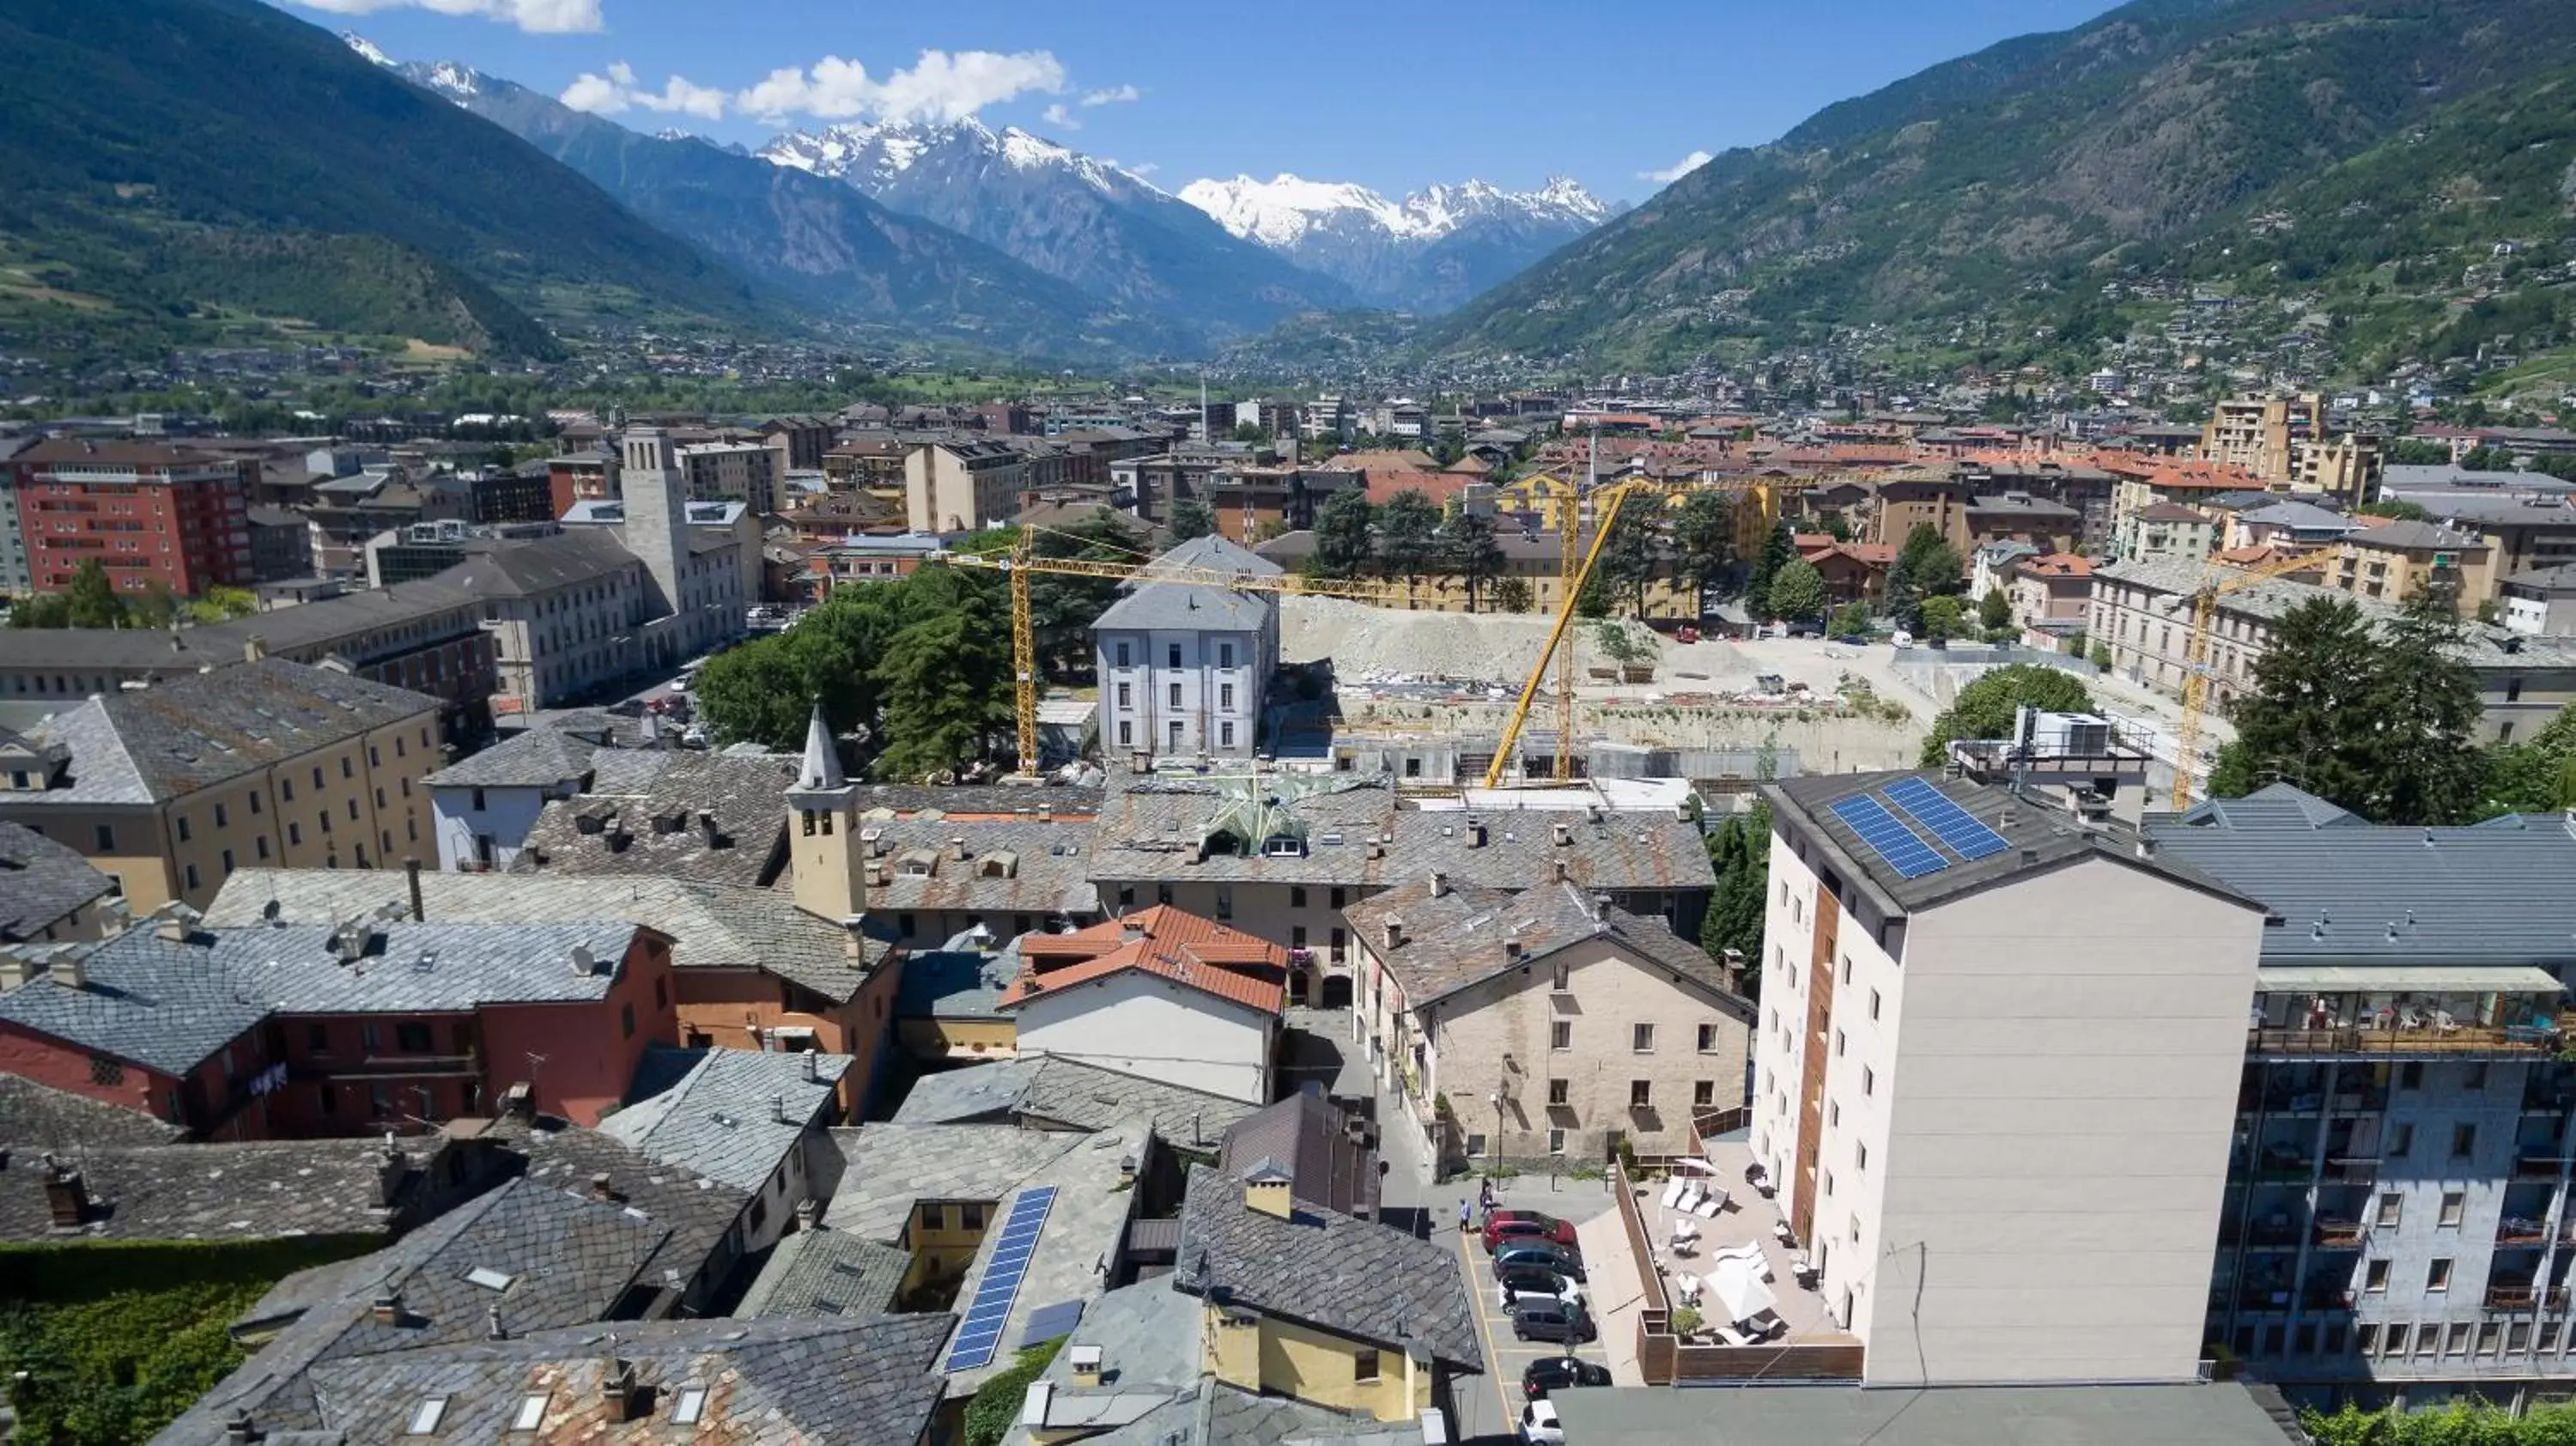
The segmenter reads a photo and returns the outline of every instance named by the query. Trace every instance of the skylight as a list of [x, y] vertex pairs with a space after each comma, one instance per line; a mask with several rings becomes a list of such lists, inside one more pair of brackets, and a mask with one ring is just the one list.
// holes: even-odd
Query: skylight
[[703, 1416], [707, 1393], [706, 1389], [692, 1386], [681, 1389], [672, 1413], [672, 1420], [675, 1424], [690, 1425], [697, 1424]]
[[545, 1394], [530, 1394], [523, 1399], [513, 1419], [511, 1430], [534, 1431], [542, 1424], [549, 1396]]
[[514, 1283], [515, 1275], [494, 1268], [478, 1266], [468, 1270], [465, 1278], [471, 1284], [497, 1292], [505, 1291]]
[[445, 1395], [436, 1395], [423, 1400], [410, 1415], [406, 1430], [406, 1435], [421, 1436], [434, 1434], [440, 1426], [449, 1398]]

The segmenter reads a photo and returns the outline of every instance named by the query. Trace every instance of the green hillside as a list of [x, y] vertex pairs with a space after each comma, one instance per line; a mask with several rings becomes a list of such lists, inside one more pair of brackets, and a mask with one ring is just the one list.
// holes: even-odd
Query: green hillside
[[209, 312], [237, 310], [356, 331], [508, 352], [543, 352], [552, 345], [530, 315], [563, 327], [608, 320], [725, 325], [776, 319], [741, 279], [629, 213], [593, 185], [526, 145], [360, 59], [330, 34], [253, 0], [17, 0], [0, 10], [0, 52], [12, 57], [10, 84], [0, 87], [0, 164], [12, 203], [0, 211], [0, 346], [85, 313], [85, 325], [185, 333]]
[[[1427, 344], [1453, 354], [1497, 350], [1626, 366], [1670, 365], [1731, 345], [1792, 342], [1840, 325], [2006, 315], [2045, 325], [2081, 320], [2115, 280], [2226, 279], [2251, 295], [2321, 287], [2348, 304], [2335, 324], [2358, 341], [2393, 346], [2407, 328], [2449, 319], [2443, 291], [2464, 281], [2438, 246], [2483, 243], [2487, 227], [2564, 205], [2561, 179], [2576, 154], [2557, 80], [2576, 55], [2576, 8], [2557, 0], [2139, 0], [2068, 33], [2020, 38], [1823, 111], [1773, 145], [1727, 152], [1638, 208], [1433, 327]], [[2367, 294], [2366, 264], [2393, 264], [2406, 247], [2421, 247], [2417, 271]], [[2501, 157], [2483, 136], [2499, 123], [2538, 148]]]

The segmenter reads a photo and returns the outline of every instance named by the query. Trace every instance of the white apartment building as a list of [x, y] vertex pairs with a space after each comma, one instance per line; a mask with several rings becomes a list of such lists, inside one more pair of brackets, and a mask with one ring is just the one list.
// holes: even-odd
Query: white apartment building
[[673, 462], [681, 472], [687, 496], [691, 501], [724, 501], [745, 503], [755, 515], [768, 516], [780, 512], [778, 450], [763, 442], [718, 442], [680, 444], [672, 449]]
[[1775, 816], [1749, 1142], [1799, 1244], [1818, 1267], [1826, 1309], [1865, 1346], [1865, 1385], [2190, 1381], [2201, 1362], [2210, 1250], [2219, 1225], [2264, 909], [2201, 875], [2142, 855], [2134, 840], [2003, 790], [1921, 773], [1815, 775], [1766, 788]]
[[1122, 586], [1125, 593], [1093, 625], [1099, 690], [1099, 732], [1102, 751], [1142, 761], [1212, 757], [1248, 759], [1256, 755], [1269, 682], [1278, 665], [1280, 625], [1277, 593], [1154, 580], [1182, 569], [1264, 578], [1280, 576], [1280, 566], [1215, 536], [1184, 542]]

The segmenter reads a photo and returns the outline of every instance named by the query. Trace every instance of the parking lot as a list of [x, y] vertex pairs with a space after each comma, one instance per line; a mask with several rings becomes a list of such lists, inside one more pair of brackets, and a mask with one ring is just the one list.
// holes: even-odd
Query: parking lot
[[[1460, 1254], [1462, 1271], [1473, 1297], [1489, 1371], [1487, 1378], [1461, 1381], [1458, 1393], [1460, 1440], [1509, 1439], [1524, 1404], [1521, 1375], [1530, 1363], [1541, 1358], [1571, 1354], [1585, 1361], [1618, 1369], [1600, 1338], [1572, 1348], [1552, 1342], [1516, 1340], [1510, 1316], [1501, 1308], [1492, 1265], [1477, 1232], [1456, 1232], [1453, 1219], [1441, 1227]], [[1498, 1204], [1506, 1208], [1532, 1208], [1575, 1221], [1581, 1230], [1584, 1212], [1599, 1213], [1608, 1210], [1609, 1198], [1592, 1191], [1553, 1194], [1537, 1201], [1521, 1202], [1498, 1196]], [[1592, 1284], [1583, 1285], [1588, 1309], [1599, 1313]], [[1633, 1379], [1621, 1378], [1618, 1384], [1636, 1384]], [[1587, 1274], [1593, 1262], [1586, 1252]], [[1588, 1239], [1595, 1232], [1580, 1231]]]

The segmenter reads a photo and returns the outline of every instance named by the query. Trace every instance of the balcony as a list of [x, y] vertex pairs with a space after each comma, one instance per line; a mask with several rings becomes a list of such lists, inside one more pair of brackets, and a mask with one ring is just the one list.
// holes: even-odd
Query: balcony
[[[2562, 989], [2555, 977], [2540, 969], [2487, 966], [2370, 970], [2374, 988], [2354, 988], [2351, 971], [2285, 966], [2263, 969], [2247, 1049], [2256, 1059], [2376, 1059], [2543, 1056], [2555, 1053], [2563, 1036], [2554, 1015]], [[2354, 930], [2356, 921], [2320, 919], [2307, 926], [2321, 938], [2331, 929]], [[2385, 927], [2393, 939], [2406, 927], [2390, 921]]]
[[2314, 1228], [2314, 1240], [2318, 1247], [2328, 1249], [2358, 1249], [2362, 1244], [2368, 1232], [2361, 1221], [2353, 1219], [2319, 1218]]
[[2526, 1154], [2517, 1155], [2512, 1166], [2511, 1178], [2517, 1181], [2552, 1181], [2558, 1178], [2560, 1167], [2559, 1157], [2555, 1153], [2538, 1155]]
[[2568, 1293], [2564, 1287], [2538, 1288], [2528, 1285], [2495, 1285], [2487, 1289], [2485, 1307], [2492, 1311], [2564, 1310]]
[[2561, 1035], [2554, 1027], [2538, 1024], [2494, 1025], [2455, 1023], [2448, 1025], [2390, 1026], [2250, 1027], [2247, 1044], [2248, 1053], [2263, 1058], [2401, 1058], [2553, 1055], [2558, 1049]]
[[2381, 1162], [2375, 1157], [2330, 1156], [2326, 1163], [2325, 1179], [2327, 1183], [2366, 1185], [2375, 1182], [2379, 1175]]
[[301, 1079], [480, 1077], [479, 1057], [471, 1052], [463, 1054], [406, 1054], [376, 1053], [359, 1056], [325, 1056], [295, 1067], [293, 1077]]
[[2500, 1221], [2495, 1241], [2500, 1247], [2513, 1246], [2537, 1247], [2547, 1242], [2549, 1235], [2547, 1222], [2537, 1219], [2509, 1216]]

